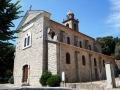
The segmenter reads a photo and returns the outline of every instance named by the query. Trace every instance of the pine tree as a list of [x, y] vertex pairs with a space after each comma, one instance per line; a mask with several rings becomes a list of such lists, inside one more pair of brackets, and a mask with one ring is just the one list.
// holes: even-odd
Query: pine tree
[[18, 32], [15, 30], [10, 30], [11, 27], [15, 27], [14, 23], [13, 25], [13, 20], [20, 19], [18, 18], [23, 17], [18, 15], [24, 11], [19, 10], [22, 6], [19, 4], [20, 0], [15, 3], [12, 3], [11, 0], [0, 0], [0, 45], [2, 45], [4, 43], [8, 44], [9, 39], [10, 40], [14, 40], [16, 37], [13, 35]]
[[20, 14], [24, 11], [21, 11], [20, 8], [23, 7], [19, 4], [20, 0], [15, 3], [12, 3], [11, 0], [0, 0], [0, 77], [9, 76], [12, 74], [14, 60], [13, 56], [14, 58], [14, 54], [15, 50], [14, 45], [9, 45], [12, 44], [8, 41], [10, 40], [14, 40], [16, 37], [13, 35], [19, 31], [17, 30], [18, 31], [14, 30], [11, 30], [11, 27], [15, 27], [14, 22], [13, 24], [13, 20], [20, 19], [18, 18], [23, 17], [18, 15]]

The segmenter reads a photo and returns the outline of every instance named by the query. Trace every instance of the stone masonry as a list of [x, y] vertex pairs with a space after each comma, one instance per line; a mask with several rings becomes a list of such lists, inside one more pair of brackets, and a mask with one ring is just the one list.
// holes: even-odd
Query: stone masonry
[[112, 57], [105, 55], [102, 54], [101, 45], [92, 38], [82, 33], [80, 33], [78, 29], [79, 29], [78, 25], [79, 21], [74, 19], [74, 14], [70, 11], [66, 14], [67, 19], [63, 21], [63, 25], [56, 22], [50, 19], [51, 14], [45, 11], [37, 10], [29, 10], [25, 15], [19, 25], [17, 29], [22, 31], [18, 34], [15, 57], [14, 64], [14, 80], [16, 85], [25, 85], [23, 84], [34, 86], [40, 86], [39, 79], [41, 75], [45, 70], [49, 70], [54, 74], [61, 74], [62, 71], [65, 71], [66, 78], [66, 82], [73, 83], [83, 81], [90, 81], [90, 74], [92, 74], [91, 78], [93, 79], [91, 80], [98, 80], [101, 74], [105, 79], [105, 70], [104, 63], [106, 62], [110, 62], [114, 63], [116, 61]]

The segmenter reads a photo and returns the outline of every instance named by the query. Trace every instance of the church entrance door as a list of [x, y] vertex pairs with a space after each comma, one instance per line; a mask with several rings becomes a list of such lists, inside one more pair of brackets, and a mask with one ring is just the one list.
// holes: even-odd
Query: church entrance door
[[28, 76], [28, 65], [25, 65], [23, 68], [23, 82], [27, 82]]

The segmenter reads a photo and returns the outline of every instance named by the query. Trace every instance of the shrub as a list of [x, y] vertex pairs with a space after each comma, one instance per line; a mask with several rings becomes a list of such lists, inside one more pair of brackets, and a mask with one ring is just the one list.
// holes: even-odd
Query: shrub
[[14, 83], [14, 77], [12, 75], [11, 78], [7, 81], [12, 84]]
[[47, 85], [46, 82], [48, 78], [52, 76], [51, 72], [49, 71], [45, 71], [41, 76], [40, 80], [39, 81], [43, 86], [46, 85]]
[[49, 78], [48, 78], [47, 82], [46, 82], [48, 86], [52, 87], [59, 86], [61, 81], [60, 75], [56, 74], [57, 75], [53, 75]]

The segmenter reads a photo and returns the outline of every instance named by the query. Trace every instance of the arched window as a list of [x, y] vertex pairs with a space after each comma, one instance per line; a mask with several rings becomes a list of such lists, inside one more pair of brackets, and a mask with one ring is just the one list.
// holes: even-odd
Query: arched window
[[103, 59], [103, 65], [105, 68], [105, 61]]
[[69, 24], [67, 22], [66, 26], [69, 27]]
[[24, 40], [24, 47], [26, 47], [26, 43], [27, 39], [26, 37]]
[[70, 39], [71, 38], [67, 37], [67, 44], [70, 44]]
[[31, 45], [30, 44], [30, 36], [28, 36], [27, 41], [27, 46]]
[[94, 60], [94, 66], [97, 66], [96, 59], [95, 57]]
[[80, 43], [80, 48], [82, 48], [82, 42], [80, 40], [79, 45]]
[[70, 64], [70, 54], [68, 53], [66, 53], [66, 64]]
[[52, 32], [51, 38], [53, 39], [55, 35], [55, 32]]
[[83, 54], [82, 59], [82, 64], [85, 65], [86, 65], [85, 56]]
[[31, 46], [31, 32], [29, 32], [25, 35], [24, 39], [23, 43], [24, 41], [23, 45], [23, 49]]
[[74, 24], [74, 30], [76, 30], [76, 24]]

